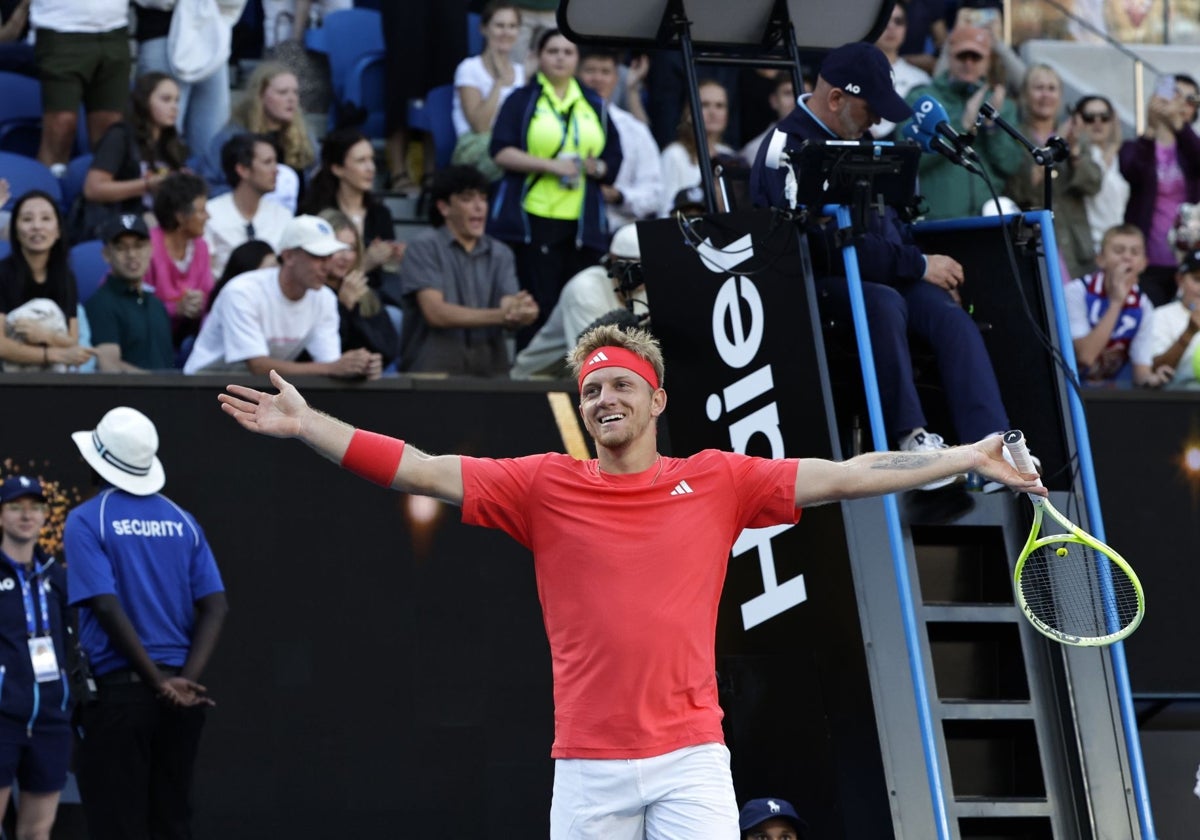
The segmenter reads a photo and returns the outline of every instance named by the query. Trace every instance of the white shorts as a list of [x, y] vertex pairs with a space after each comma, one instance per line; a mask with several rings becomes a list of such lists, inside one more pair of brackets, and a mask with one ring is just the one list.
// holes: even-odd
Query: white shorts
[[730, 771], [730, 753], [723, 744], [710, 743], [683, 748], [660, 756], [641, 759], [556, 759], [550, 823], [550, 840], [739, 840], [738, 811]]

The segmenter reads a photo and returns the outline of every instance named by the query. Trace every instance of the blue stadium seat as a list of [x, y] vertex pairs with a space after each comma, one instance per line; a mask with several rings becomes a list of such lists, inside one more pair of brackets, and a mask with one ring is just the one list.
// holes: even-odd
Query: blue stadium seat
[[334, 128], [339, 107], [346, 99], [346, 85], [352, 71], [363, 57], [373, 53], [382, 53], [385, 48], [382, 32], [381, 16], [377, 10], [361, 8], [337, 10], [325, 16], [319, 29], [306, 32], [306, 46], [313, 51], [326, 53], [329, 62], [332, 93], [332, 100], [329, 121], [330, 128]]
[[62, 195], [62, 206], [65, 213], [69, 211], [77, 196], [81, 194], [87, 174], [94, 156], [88, 153], [74, 158], [68, 163], [66, 171], [61, 181]]
[[40, 84], [36, 79], [24, 75], [8, 72], [0, 72], [0, 91], [4, 92], [0, 99], [0, 150], [36, 158], [40, 143], [42, 115]]
[[9, 240], [5, 239], [6, 240], [0, 240], [0, 260], [7, 258], [11, 253], [11, 244]]
[[440, 169], [449, 165], [456, 144], [457, 138], [452, 116], [453, 98], [455, 94], [455, 87], [451, 84], [437, 87], [430, 90], [422, 101], [410, 103], [408, 111], [408, 124], [410, 128], [422, 130], [430, 134], [434, 142], [436, 167]]
[[467, 27], [468, 56], [474, 56], [479, 54], [483, 51], [484, 45], [484, 38], [481, 29], [481, 14], [472, 12], [467, 15]]
[[14, 202], [28, 191], [35, 189], [42, 189], [52, 196], [55, 202], [61, 206], [62, 192], [59, 180], [52, 174], [48, 168], [35, 159], [9, 152], [0, 151], [0, 177], [7, 179], [10, 185], [11, 195], [9, 201], [1, 209], [11, 210]]
[[381, 51], [364, 55], [353, 67], [346, 81], [343, 98], [344, 102], [354, 104], [366, 110], [367, 118], [361, 129], [366, 136], [373, 138], [384, 138], [386, 127], [386, 78], [384, 64], [384, 53]]
[[102, 256], [103, 243], [98, 240], [89, 240], [73, 246], [69, 252], [69, 264], [75, 276], [79, 303], [84, 304], [99, 287], [109, 271], [109, 266]]

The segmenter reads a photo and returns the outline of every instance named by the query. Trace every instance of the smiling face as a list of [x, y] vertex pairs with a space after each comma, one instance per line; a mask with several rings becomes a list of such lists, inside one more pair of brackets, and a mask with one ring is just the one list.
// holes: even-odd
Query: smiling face
[[1044, 67], [1033, 67], [1026, 75], [1023, 92], [1025, 99], [1025, 106], [1032, 121], [1053, 121], [1059, 117], [1062, 104], [1062, 86], [1058, 75], [1051, 69]]
[[588, 375], [582, 383], [580, 399], [580, 412], [586, 429], [596, 442], [597, 446], [612, 450], [625, 448], [648, 435], [652, 440], [655, 435], [655, 421], [665, 407], [665, 393], [661, 388], [653, 390], [647, 381], [629, 369], [615, 366], [600, 369]]
[[519, 15], [515, 8], [500, 8], [495, 11], [487, 22], [481, 23], [481, 31], [485, 39], [489, 50], [497, 53], [506, 54], [510, 52], [515, 44], [520, 27]]
[[0, 506], [0, 528], [3, 532], [3, 541], [19, 544], [27, 544], [37, 539], [46, 523], [48, 509], [44, 499], [32, 496], [17, 498]]
[[16, 228], [18, 242], [26, 254], [46, 254], [61, 236], [57, 213], [49, 201], [39, 196], [31, 198], [22, 203], [17, 215]]
[[355, 230], [351, 227], [344, 227], [337, 230], [335, 235], [338, 240], [350, 246], [348, 249], [336, 252], [329, 257], [328, 281], [340, 281], [354, 268], [358, 259], [358, 238]]

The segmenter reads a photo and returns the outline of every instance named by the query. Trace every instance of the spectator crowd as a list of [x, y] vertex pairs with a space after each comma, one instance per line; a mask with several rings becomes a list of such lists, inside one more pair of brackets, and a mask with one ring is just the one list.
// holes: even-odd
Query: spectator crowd
[[[220, 0], [221, 24], [232, 31], [255, 12], [261, 61], [213, 61], [198, 70], [170, 39], [174, 0], [103, 0], [81, 14], [67, 0], [25, 0], [1, 5], [4, 70], [37, 78], [44, 117], [32, 162], [67, 182], [73, 169], [81, 187], [62, 202], [47, 191], [8, 196], [10, 254], [0, 262], [0, 356], [5, 370], [154, 371], [258, 370], [257, 358], [350, 379], [413, 372], [491, 377], [553, 375], [563, 365], [516, 360], [548, 322], [586, 325], [609, 312], [575, 311], [580, 295], [559, 299], [575, 278], [614, 285], [598, 299], [629, 310], [634, 300], [604, 268], [616, 230], [639, 221], [699, 211], [702, 160], [723, 174], [747, 173], [766, 137], [811, 93], [820, 56], [801, 67], [805, 87], [798, 97], [791, 71], [701, 66], [699, 121], [692, 115], [678, 55], [578, 47], [554, 27], [552, 2], [426, 3], [406, 22], [381, 3], [378, 15], [399, 104], [390, 102], [385, 136], [367, 136], [351, 114], [322, 132], [308, 116], [322, 71], [303, 47], [306, 32], [354, 4], [343, 0]], [[1149, 101], [1142, 136], [1125, 137], [1113, 102], [1098, 91], [1067, 102], [1061, 73], [1048, 63], [1029, 66], [1002, 39], [998, 9], [971, 7], [940, 13], [924, 0], [899, 0], [877, 44], [892, 68], [894, 90], [910, 102], [931, 95], [945, 106], [953, 128], [969, 135], [981, 168], [1013, 207], [1036, 210], [1050, 198], [1080, 371], [1088, 382], [1183, 388], [1198, 381], [1188, 365], [1196, 353], [1143, 355], [1174, 330], [1173, 303], [1185, 297], [1200, 234], [1200, 139], [1194, 129], [1200, 89], [1187, 74], [1164, 78]], [[978, 216], [990, 202], [985, 182], [937, 155], [924, 155], [918, 180], [928, 219]], [[409, 125], [406, 93], [449, 84], [455, 141], [451, 165], [437, 168], [431, 139]], [[980, 114], [986, 104], [1038, 146], [1059, 137], [1068, 154], [1052, 171], [1036, 164], [1014, 139]], [[427, 229], [398, 239], [387, 197], [419, 196], [429, 216]], [[273, 276], [272, 302], [250, 307], [240, 275]], [[303, 302], [323, 328], [296, 332], [280, 301]], [[868, 137], [894, 141], [904, 126], [872, 113]], [[1138, 236], [1143, 251], [1115, 281], [1113, 243], [1127, 253]], [[467, 56], [467, 10], [477, 11], [479, 51]], [[253, 344], [228, 345], [234, 318], [255, 335]], [[305, 294], [286, 286], [302, 262]], [[75, 259], [80, 248], [103, 256], [104, 266]], [[252, 68], [243, 84], [231, 88], [231, 69]]]

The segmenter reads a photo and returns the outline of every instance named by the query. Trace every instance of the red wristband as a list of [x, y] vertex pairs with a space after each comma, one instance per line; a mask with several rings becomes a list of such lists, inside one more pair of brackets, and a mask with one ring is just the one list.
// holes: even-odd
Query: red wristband
[[383, 487], [390, 487], [400, 464], [405, 444], [403, 440], [362, 430], [356, 429], [341, 462], [341, 466], [351, 472]]

